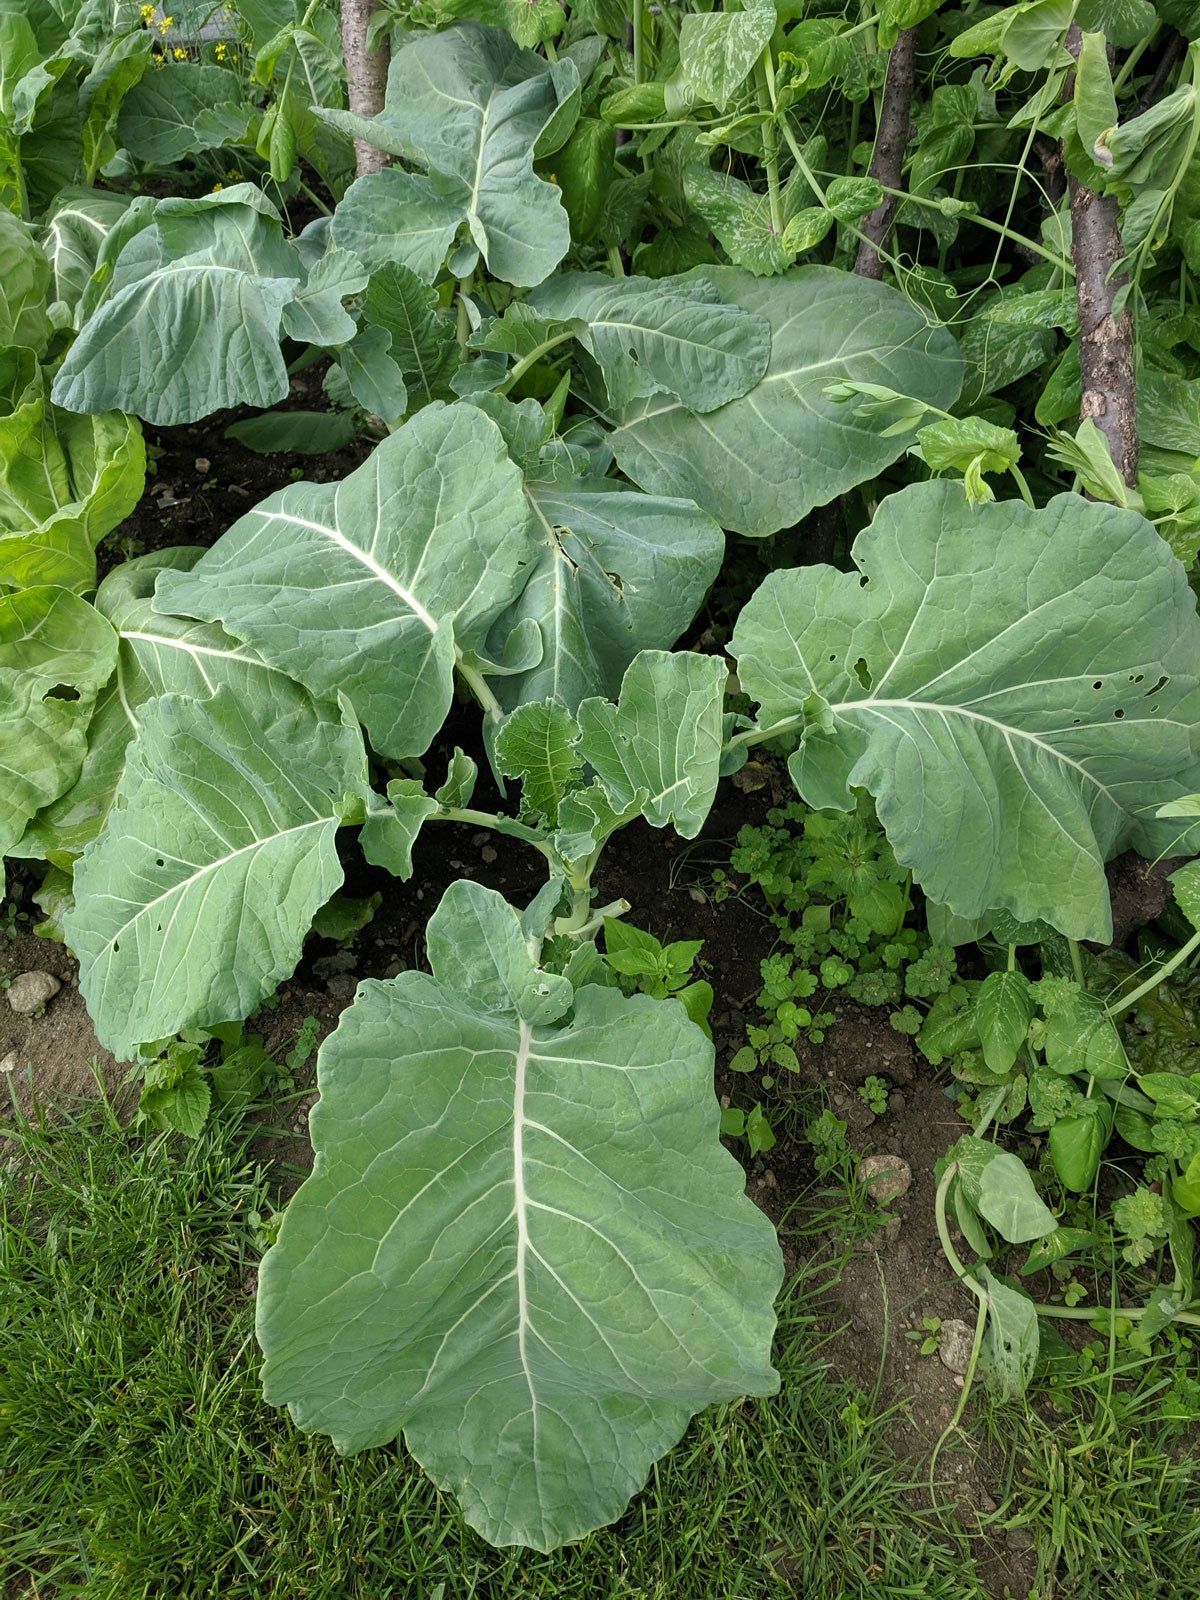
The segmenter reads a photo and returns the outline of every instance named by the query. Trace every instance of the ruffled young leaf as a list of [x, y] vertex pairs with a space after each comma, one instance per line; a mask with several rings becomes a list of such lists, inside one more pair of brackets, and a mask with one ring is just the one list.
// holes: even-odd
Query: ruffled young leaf
[[601, 273], [563, 273], [541, 286], [529, 299], [535, 311], [567, 324], [578, 320], [587, 326], [577, 335], [601, 368], [611, 405], [620, 408], [643, 396], [664, 392], [696, 412], [708, 412], [745, 393], [760, 381], [767, 367], [772, 335], [766, 316], [721, 302], [714, 288], [702, 279], [615, 278]]
[[424, 822], [439, 811], [439, 801], [426, 794], [422, 784], [413, 779], [399, 779], [388, 782], [386, 804], [375, 794], [368, 799], [366, 819], [359, 835], [360, 846], [367, 860], [374, 865], [385, 868], [402, 881], [406, 881], [413, 875], [412, 850]]
[[451, 887], [429, 926], [432, 976], [415, 972], [365, 985], [318, 1056], [320, 1100], [311, 1120], [318, 1167], [294, 1199], [261, 1270], [258, 1315], [267, 1401], [288, 1406], [302, 1429], [329, 1433], [343, 1452], [387, 1443], [399, 1436], [439, 1485], [457, 1494], [468, 1522], [492, 1543], [550, 1549], [614, 1519], [700, 1406], [778, 1386], [768, 1360], [781, 1262], [770, 1224], [744, 1196], [742, 1172], [718, 1144], [711, 1045], [679, 1006], [592, 985], [571, 991], [533, 966], [517, 914], [490, 890], [461, 882]]
[[267, 693], [245, 701], [224, 685], [206, 702], [169, 694], [142, 707], [138, 736], [101, 835], [84, 851], [75, 872], [76, 905], [65, 919], [66, 939], [80, 960], [81, 989], [100, 1040], [120, 1059], [131, 1059], [140, 1044], [181, 1031], [247, 1017], [294, 968], [314, 914], [343, 882], [333, 835], [363, 805], [366, 760], [360, 732], [280, 678]]
[[1032, 1378], [1037, 1359], [1040, 1338], [1037, 1308], [1031, 1299], [1020, 1291], [1008, 1287], [986, 1268], [980, 1268], [980, 1278], [987, 1293], [988, 1317], [984, 1350], [989, 1379], [995, 1384], [1002, 1398], [1014, 1399], [1023, 1394]]
[[507, 717], [495, 735], [494, 746], [497, 768], [504, 775], [521, 781], [523, 806], [545, 818], [552, 827], [558, 822], [559, 803], [577, 779], [582, 767], [582, 759], [576, 747], [580, 736], [579, 724], [560, 701], [547, 700], [523, 705]]
[[296, 484], [276, 493], [235, 523], [188, 574], [163, 574], [154, 603], [166, 611], [217, 621], [319, 697], [345, 692], [378, 751], [398, 759], [423, 753], [447, 716], [453, 695], [453, 670], [459, 649], [479, 641], [493, 618], [519, 593], [532, 552], [520, 475], [507, 457], [499, 429], [474, 407], [427, 407], [380, 444], [365, 463], [338, 484]]
[[1200, 735], [1200, 622], [1182, 570], [1148, 523], [1138, 516], [1063, 494], [1038, 511], [1014, 501], [971, 509], [958, 485], [927, 482], [889, 497], [853, 547], [857, 572], [808, 567], [771, 574], [741, 614], [732, 645], [743, 689], [759, 702], [762, 723], [807, 719], [801, 745], [788, 764], [799, 792], [814, 807], [850, 808], [855, 788], [869, 789], [896, 855], [934, 900], [967, 918], [1003, 907], [1025, 922], [1043, 919], [1070, 937], [1108, 942], [1112, 929], [1103, 862], [1130, 845], [1152, 856], [1171, 840], [1170, 825], [1153, 821], [1154, 806], [1183, 791], [1179, 776], [1195, 762]]
[[727, 529], [760, 537], [798, 523], [810, 510], [878, 474], [905, 450], [913, 434], [901, 432], [885, 438], [825, 393], [838, 379], [876, 382], [945, 409], [955, 401], [962, 369], [952, 336], [939, 326], [931, 326], [894, 289], [824, 267], [803, 267], [773, 281], [761, 281], [732, 267], [700, 268], [682, 281], [710, 283], [719, 300], [765, 316], [771, 327], [771, 354], [764, 378], [746, 394], [702, 418], [668, 396], [656, 395], [629, 407], [611, 441], [618, 465], [649, 493], [690, 497]]
[[567, 252], [570, 240], [569, 222], [555, 186], [533, 174], [533, 160], [561, 110], [578, 97], [579, 75], [568, 57], [554, 64], [519, 46], [502, 30], [468, 23], [435, 33], [411, 35], [392, 58], [384, 110], [369, 120], [344, 111], [319, 110], [325, 121], [425, 169], [424, 174], [391, 170], [357, 179], [335, 211], [333, 237], [374, 269], [396, 259], [426, 281], [433, 282], [462, 224], [493, 277], [527, 288], [544, 280]]
[[413, 409], [449, 396], [448, 380], [459, 359], [453, 319], [440, 308], [436, 292], [425, 284], [414, 273], [398, 263], [390, 263], [371, 275], [361, 309], [362, 324], [384, 329], [391, 339], [389, 354], [398, 365], [413, 400]]
[[[41, 374], [32, 367], [32, 352], [25, 352], [32, 376], [7, 414], [0, 414], [0, 583], [16, 587], [51, 583], [82, 592], [95, 583], [95, 548], [133, 510], [144, 488], [146, 458], [141, 429], [135, 418], [113, 413], [81, 417], [57, 410], [44, 399]], [[24, 365], [22, 352], [8, 352]]]
[[578, 711], [580, 755], [596, 773], [614, 808], [621, 813], [635, 806], [653, 827], [671, 825], [685, 838], [694, 838], [702, 827], [715, 796], [721, 757], [726, 667], [719, 657], [648, 650], [640, 651], [624, 674], [618, 704], [596, 698], [583, 701]]
[[7, 210], [0, 210], [0, 347], [25, 347], [40, 353], [45, 350], [49, 334], [49, 324], [46, 317], [46, 303], [51, 283], [50, 265], [35, 241], [27, 225]]

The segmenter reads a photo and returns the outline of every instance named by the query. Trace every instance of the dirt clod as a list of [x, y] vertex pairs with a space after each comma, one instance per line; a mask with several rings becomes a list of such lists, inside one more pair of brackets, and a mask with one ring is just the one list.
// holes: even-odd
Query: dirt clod
[[964, 1375], [969, 1367], [974, 1338], [974, 1329], [968, 1322], [956, 1318], [949, 1318], [940, 1322], [938, 1356], [944, 1366], [955, 1374]]
[[13, 978], [7, 992], [8, 1003], [12, 1011], [19, 1016], [31, 1016], [59, 992], [61, 984], [58, 978], [48, 972], [40, 970], [31, 970], [19, 974]]
[[905, 1195], [912, 1185], [912, 1172], [909, 1163], [900, 1156], [885, 1154], [873, 1154], [863, 1158], [859, 1165], [859, 1178], [866, 1185], [869, 1196], [879, 1204], [887, 1204]]

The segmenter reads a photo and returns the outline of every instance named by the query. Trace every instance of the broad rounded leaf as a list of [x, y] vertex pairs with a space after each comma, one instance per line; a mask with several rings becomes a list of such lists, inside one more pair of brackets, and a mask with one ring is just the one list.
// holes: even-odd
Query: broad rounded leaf
[[768, 367], [772, 330], [765, 316], [719, 302], [710, 285], [698, 278], [656, 279], [635, 276], [616, 279], [603, 273], [563, 273], [546, 282], [530, 298], [529, 304], [542, 315], [565, 320], [578, 319], [587, 325], [579, 336], [602, 370], [611, 405], [619, 407], [662, 390], [694, 411], [709, 412], [744, 394], [761, 380]]
[[468, 1522], [493, 1543], [551, 1549], [615, 1518], [696, 1410], [710, 1402], [776, 1390], [769, 1354], [781, 1261], [769, 1222], [744, 1195], [742, 1171], [718, 1143], [711, 1045], [678, 1005], [590, 985], [576, 992], [572, 1015], [532, 1022], [538, 982], [516, 913], [491, 891], [458, 882], [430, 922], [431, 976], [416, 972], [365, 985], [318, 1056], [320, 1099], [310, 1119], [317, 1167], [293, 1200], [261, 1270], [258, 1315], [265, 1397], [346, 1451], [388, 1443], [399, 1435], [438, 1484], [457, 1494]]
[[520, 474], [508, 459], [498, 428], [473, 406], [428, 406], [379, 445], [367, 462], [338, 484], [295, 484], [273, 495], [237, 522], [187, 574], [163, 573], [156, 594], [156, 608], [218, 622], [320, 697], [345, 692], [379, 752], [398, 758], [424, 753], [450, 709], [457, 646], [480, 635], [520, 589], [532, 551]]
[[715, 289], [718, 299], [766, 317], [771, 327], [771, 355], [765, 377], [745, 395], [706, 415], [697, 415], [678, 401], [660, 394], [629, 406], [611, 440], [617, 461], [626, 474], [651, 493], [690, 497], [727, 529], [759, 537], [798, 523], [808, 512], [878, 474], [905, 451], [914, 436], [904, 431], [887, 437], [823, 392], [831, 384], [849, 379], [880, 384], [946, 409], [955, 401], [961, 382], [961, 364], [953, 337], [942, 327], [930, 324], [895, 289], [825, 267], [802, 267], [776, 279], [760, 279], [734, 267], [704, 267], [680, 281], [703, 281]]
[[75, 872], [76, 905], [64, 920], [66, 939], [80, 960], [81, 987], [99, 1039], [119, 1058], [131, 1058], [140, 1044], [181, 1030], [245, 1018], [293, 969], [313, 917], [344, 878], [334, 842], [335, 829], [361, 805], [367, 784], [361, 733], [291, 687], [244, 704], [228, 687], [204, 702], [169, 694], [141, 708], [140, 729], [103, 831], [83, 853]]
[[853, 548], [858, 571], [844, 574], [822, 566], [775, 572], [766, 579], [737, 622], [732, 646], [744, 690], [760, 703], [760, 722], [809, 719], [789, 769], [802, 796], [811, 806], [849, 808], [856, 788], [869, 789], [894, 850], [932, 899], [968, 919], [1001, 907], [1025, 923], [1042, 919], [1070, 937], [1108, 942], [1112, 927], [1103, 862], [1130, 845], [1152, 855], [1171, 840], [1170, 824], [1154, 821], [1155, 806], [1181, 792], [1179, 777], [1195, 760], [1200, 738], [1200, 620], [1182, 568], [1149, 523], [1136, 514], [1061, 494], [1039, 511], [1014, 500], [970, 509], [958, 484], [918, 484], [886, 499]]

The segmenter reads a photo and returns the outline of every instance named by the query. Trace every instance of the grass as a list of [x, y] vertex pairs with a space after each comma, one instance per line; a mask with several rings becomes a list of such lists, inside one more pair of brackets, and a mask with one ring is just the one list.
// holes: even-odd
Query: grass
[[0, 1566], [6, 1596], [108, 1600], [394, 1600], [572, 1600], [749, 1600], [791, 1592], [825, 1600], [983, 1600], [967, 1540], [914, 1508], [886, 1444], [887, 1420], [824, 1369], [816, 1325], [819, 1283], [794, 1282], [781, 1310], [779, 1398], [708, 1411], [662, 1464], [620, 1524], [552, 1557], [493, 1551], [464, 1527], [453, 1508], [401, 1454], [378, 1449], [346, 1460], [260, 1403], [251, 1313], [255, 1228], [270, 1207], [266, 1175], [254, 1164], [245, 1127], [213, 1125], [197, 1142], [133, 1137], [102, 1100], [49, 1120], [16, 1118], [4, 1131], [0, 1258], [4, 1361], [0, 1377]]
[[[401, 1453], [379, 1449], [344, 1459], [260, 1403], [252, 1317], [256, 1238], [270, 1207], [268, 1177], [254, 1161], [248, 1125], [215, 1122], [197, 1142], [132, 1135], [103, 1099], [50, 1118], [17, 1116], [0, 1130], [0, 1305], [4, 1359], [0, 1371], [0, 1591], [7, 1600], [217, 1600], [754, 1600], [783, 1593], [833, 1600], [986, 1600], [988, 1590], [950, 1507], [922, 1512], [887, 1444], [889, 1418], [828, 1371], [821, 1356], [822, 1281], [815, 1267], [793, 1281], [781, 1308], [779, 1397], [704, 1413], [619, 1524], [551, 1557], [491, 1550]], [[1014, 1535], [1032, 1542], [1039, 1572], [1033, 1600], [1181, 1600], [1200, 1591], [1199, 1470], [1185, 1431], [1200, 1399], [1193, 1352], [1152, 1361], [1098, 1341], [1082, 1358], [1061, 1348], [1035, 1405], [980, 1406], [972, 1432], [1008, 1470], [987, 1528], [997, 1542]]]

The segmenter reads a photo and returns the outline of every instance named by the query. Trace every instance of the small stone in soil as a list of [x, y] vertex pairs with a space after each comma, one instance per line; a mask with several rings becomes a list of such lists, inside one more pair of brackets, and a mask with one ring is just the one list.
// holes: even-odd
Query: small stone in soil
[[195, 460], [195, 468], [198, 473], [207, 473], [211, 467], [211, 460], [206, 457], [197, 457]]
[[61, 988], [60, 981], [49, 972], [34, 970], [20, 974], [12, 980], [7, 992], [8, 1002], [12, 1011], [18, 1015], [32, 1015], [50, 1000]]
[[493, 847], [489, 845], [481, 848], [481, 858], [484, 863], [490, 864], [497, 860], [497, 850]]
[[864, 1183], [871, 1198], [880, 1204], [887, 1204], [901, 1197], [908, 1192], [912, 1182], [912, 1173], [908, 1162], [899, 1156], [886, 1154], [876, 1154], [864, 1157], [859, 1165], [858, 1174], [860, 1181]]
[[974, 1339], [974, 1328], [962, 1319], [944, 1319], [940, 1325], [938, 1355], [943, 1365], [951, 1372], [962, 1375], [968, 1371]]
[[0, 1062], [0, 1074], [11, 1074], [16, 1070], [18, 1063], [18, 1056], [15, 1050], [5, 1055]]

